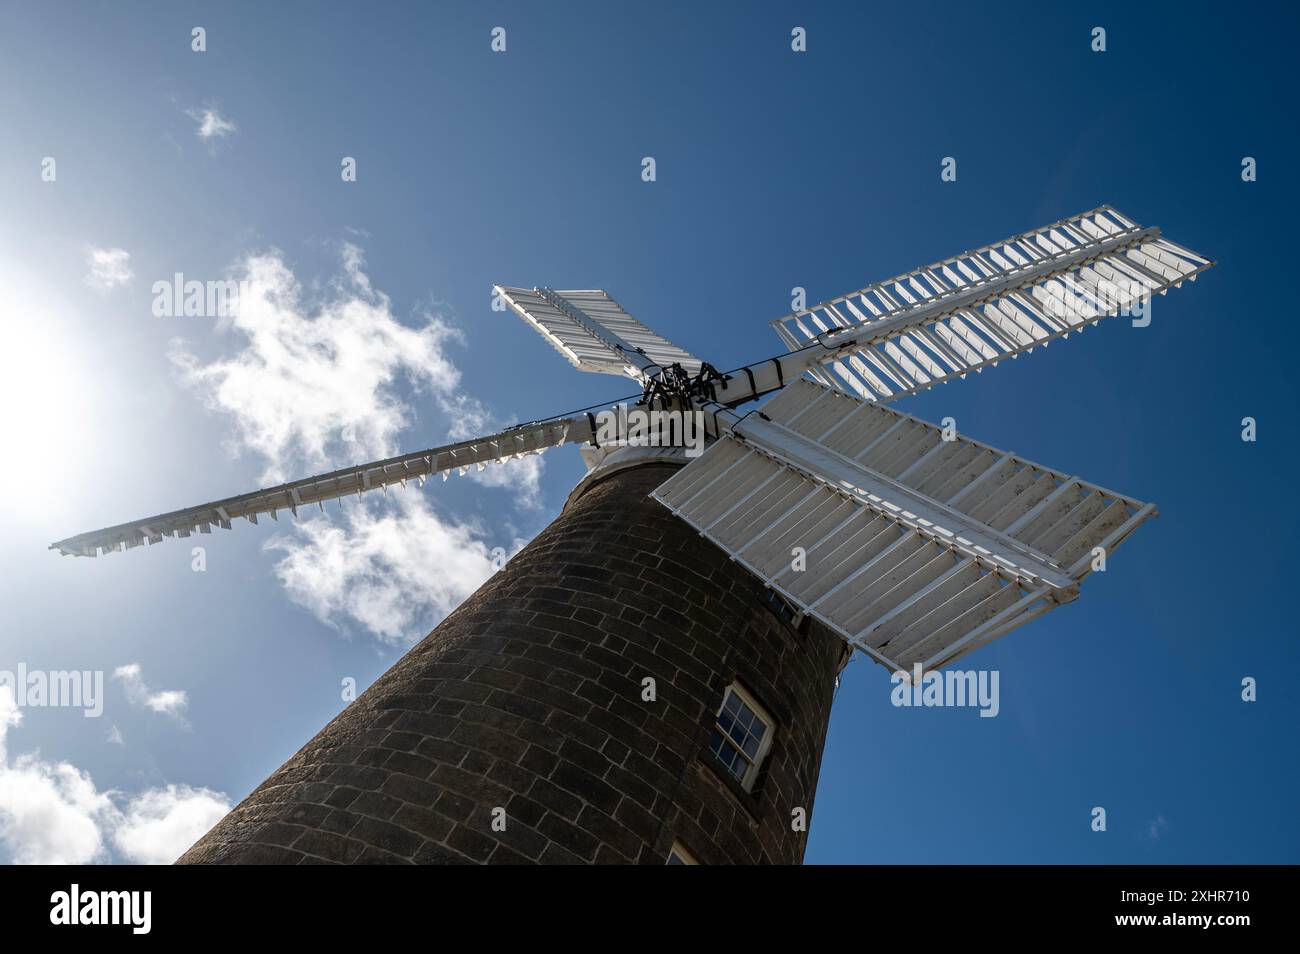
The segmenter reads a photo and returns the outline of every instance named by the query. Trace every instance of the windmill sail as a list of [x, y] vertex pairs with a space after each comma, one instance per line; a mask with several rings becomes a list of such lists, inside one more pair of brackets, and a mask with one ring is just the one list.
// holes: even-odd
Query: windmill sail
[[821, 382], [871, 400], [890, 401], [1046, 345], [1115, 313], [1126, 313], [1136, 303], [1194, 278], [1214, 263], [1162, 237], [1158, 228], [1143, 228], [1108, 205], [899, 276], [772, 322], [791, 351], [852, 338], [856, 348], [832, 352], [808, 372]]
[[648, 328], [628, 313], [606, 292], [599, 290], [575, 290], [557, 291], [496, 286], [496, 290], [517, 314], [532, 326], [578, 370], [643, 378], [677, 362], [693, 375], [700, 370], [700, 360]]
[[163, 537], [187, 537], [194, 533], [210, 533], [213, 526], [229, 529], [234, 519], [243, 518], [256, 525], [261, 514], [278, 519], [278, 512], [285, 511], [297, 516], [299, 508], [331, 500], [411, 480], [421, 483], [432, 474], [442, 473], [445, 479], [454, 469], [464, 473], [466, 469], [533, 453], [571, 441], [581, 443], [591, 440], [590, 418], [583, 417], [528, 424], [491, 435], [346, 468], [268, 488], [67, 538], [49, 545], [63, 555], [94, 556], [160, 542]]
[[730, 432], [653, 492], [653, 496], [791, 602], [891, 669], [938, 668], [1079, 594], [1078, 585], [1091, 571], [1096, 547], [1109, 553], [1156, 511], [1154, 507], [959, 435], [947, 441], [941, 429], [912, 416], [800, 379], [762, 408], [731, 425]]

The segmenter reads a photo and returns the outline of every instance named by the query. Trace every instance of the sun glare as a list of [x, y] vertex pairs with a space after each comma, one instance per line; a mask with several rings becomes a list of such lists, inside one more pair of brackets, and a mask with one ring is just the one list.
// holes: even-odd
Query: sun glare
[[85, 396], [95, 388], [88, 361], [84, 357], [56, 300], [38, 295], [13, 275], [0, 273], [0, 286], [6, 290], [0, 298], [0, 405], [3, 409], [3, 437], [0, 441], [0, 510], [8, 520], [34, 518], [37, 511], [47, 514], [93, 465], [87, 457], [92, 413], [85, 409]]

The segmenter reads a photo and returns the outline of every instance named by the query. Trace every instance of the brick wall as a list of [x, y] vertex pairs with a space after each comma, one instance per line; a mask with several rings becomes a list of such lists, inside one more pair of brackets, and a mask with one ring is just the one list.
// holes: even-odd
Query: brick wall
[[[646, 494], [673, 471], [656, 464], [616, 473], [594, 484], [539, 536], [250, 795], [180, 859], [181, 863], [331, 862], [504, 863], [664, 863], [675, 837], [702, 863], [799, 862], [807, 834], [791, 830], [792, 809], [803, 807], [810, 816], [842, 642], [817, 626], [801, 636], [763, 604], [760, 584]], [[726, 687], [737, 678], [778, 721], [773, 747], [751, 795], [728, 781], [708, 751], [707, 734]], [[656, 680], [657, 701], [642, 701], [644, 677]], [[494, 809], [504, 810], [505, 831], [493, 830]]]

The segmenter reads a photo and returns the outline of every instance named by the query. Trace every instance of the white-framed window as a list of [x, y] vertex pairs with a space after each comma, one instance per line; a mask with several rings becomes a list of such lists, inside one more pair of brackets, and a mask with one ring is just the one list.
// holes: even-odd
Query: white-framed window
[[689, 851], [678, 842], [674, 842], [666, 863], [668, 865], [698, 865], [699, 863]]
[[710, 750], [746, 791], [750, 791], [771, 745], [776, 724], [758, 702], [740, 684], [732, 683], [727, 689], [710, 736]]
[[769, 588], [764, 591], [764, 600], [768, 607], [774, 614], [800, 633], [806, 632], [808, 618], [805, 613], [775, 590]]

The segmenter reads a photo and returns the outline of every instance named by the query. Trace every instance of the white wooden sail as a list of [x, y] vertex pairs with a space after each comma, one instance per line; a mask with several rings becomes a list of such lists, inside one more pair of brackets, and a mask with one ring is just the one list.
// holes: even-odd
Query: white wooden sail
[[297, 516], [300, 508], [335, 499], [414, 480], [422, 484], [428, 476], [441, 473], [444, 479], [453, 472], [536, 453], [568, 442], [585, 443], [591, 439], [590, 418], [580, 417], [524, 425], [495, 434], [345, 468], [267, 488], [74, 536], [54, 543], [49, 546], [63, 555], [94, 556], [160, 542], [165, 537], [187, 537], [194, 533], [210, 533], [213, 527], [230, 529], [233, 521], [242, 517], [255, 525], [262, 514], [277, 519], [280, 511]]
[[[875, 284], [772, 322], [781, 338], [793, 352], [819, 343], [827, 350], [808, 372], [819, 381], [871, 400], [889, 401], [981, 369], [1066, 337], [1106, 317], [1132, 311], [1135, 305], [1194, 279], [1214, 262], [1162, 237], [1158, 228], [1143, 228], [1109, 206], [1102, 207]], [[839, 347], [851, 337], [855, 348]]]
[[1155, 511], [1155, 507], [959, 435], [945, 441], [942, 429], [898, 411], [802, 379], [793, 383], [756, 413], [732, 415], [720, 441], [654, 491], [653, 496], [782, 595], [884, 665], [909, 672], [914, 663], [937, 669], [1059, 604], [1074, 600], [1098, 553], [1109, 554]]
[[629, 376], [643, 380], [676, 363], [692, 374], [700, 371], [700, 359], [652, 331], [628, 313], [606, 292], [599, 290], [572, 290], [554, 291], [546, 288], [526, 289], [499, 285], [494, 288], [515, 312], [533, 327], [575, 367], [583, 371]]

